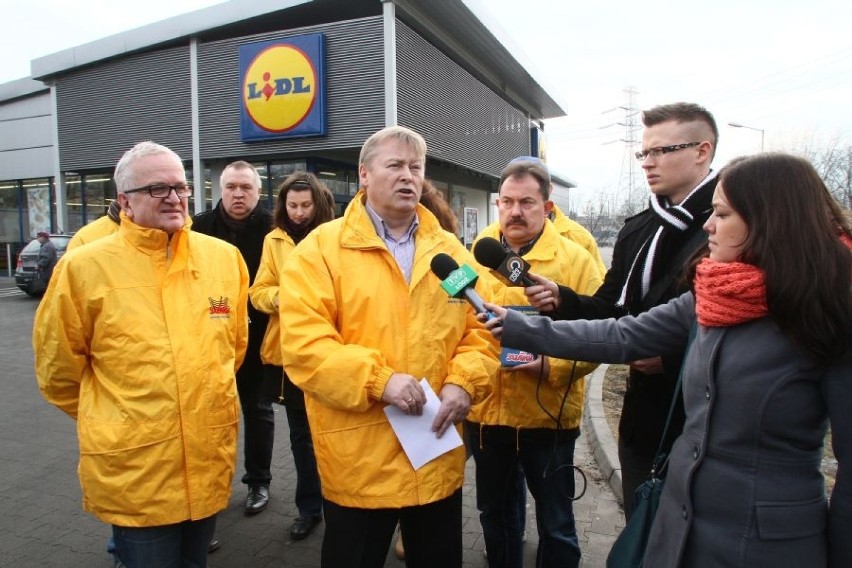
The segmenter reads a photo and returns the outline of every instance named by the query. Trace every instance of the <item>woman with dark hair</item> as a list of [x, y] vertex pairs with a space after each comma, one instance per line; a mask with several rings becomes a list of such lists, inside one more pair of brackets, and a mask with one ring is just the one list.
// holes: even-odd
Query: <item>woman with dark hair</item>
[[260, 265], [255, 281], [250, 290], [250, 299], [255, 308], [270, 315], [269, 322], [261, 347], [261, 358], [265, 366], [265, 372], [270, 373], [281, 386], [277, 401], [285, 405], [290, 432], [290, 440], [297, 476], [295, 500], [299, 514], [289, 530], [290, 538], [300, 540], [308, 536], [322, 519], [322, 499], [320, 483], [302, 391], [292, 384], [283, 368], [280, 340], [280, 323], [278, 307], [279, 286], [287, 285], [279, 281], [279, 273], [288, 255], [303, 238], [319, 225], [334, 218], [334, 201], [331, 192], [311, 173], [298, 171], [287, 177], [278, 188], [278, 196], [274, 217], [274, 229], [265, 237]]
[[[524, 316], [486, 303], [497, 317], [485, 324], [507, 346], [557, 357], [619, 362], [684, 348], [691, 328], [694, 334], [682, 370], [686, 424], [670, 453], [666, 482], [643, 561], [645, 566], [852, 567], [852, 481], [848, 471], [852, 441], [852, 260], [848, 227], [828, 199], [823, 182], [807, 160], [784, 154], [762, 154], [733, 161], [722, 172], [712, 200], [713, 213], [705, 225], [710, 245], [693, 269], [691, 292], [638, 316], [616, 320], [552, 322], [549, 318]], [[820, 468], [826, 429], [830, 421], [838, 466], [836, 482], [829, 505]]]
[[424, 179], [423, 188], [419, 202], [435, 215], [443, 229], [452, 233], [458, 234], [459, 228], [459, 222], [455, 214], [440, 192], [428, 179]]

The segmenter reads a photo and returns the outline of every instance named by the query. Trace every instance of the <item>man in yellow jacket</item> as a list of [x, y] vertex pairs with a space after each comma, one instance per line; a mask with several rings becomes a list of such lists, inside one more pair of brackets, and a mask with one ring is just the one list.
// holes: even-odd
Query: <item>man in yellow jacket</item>
[[107, 214], [89, 223], [75, 232], [66, 249], [68, 251], [119, 231], [121, 207], [117, 199], [111, 202], [107, 210]]
[[[537, 567], [579, 566], [580, 551], [574, 522], [571, 499], [574, 489], [573, 458], [574, 444], [579, 432], [584, 393], [583, 377], [594, 369], [596, 364], [538, 357], [538, 361], [510, 367], [508, 362], [496, 373], [492, 394], [482, 403], [474, 406], [470, 414], [469, 444], [476, 463], [477, 501], [489, 562], [493, 566], [521, 568], [523, 561], [523, 518], [518, 518], [518, 503], [523, 501], [524, 487], [518, 477], [522, 472], [536, 503], [539, 543]], [[501, 183], [497, 202], [499, 221], [486, 228], [477, 238], [492, 237], [530, 263], [532, 272], [572, 281], [572, 285], [593, 293], [601, 283], [602, 276], [593, 257], [578, 244], [560, 235], [548, 216], [552, 209], [550, 176], [545, 165], [534, 157], [511, 161], [501, 174]], [[530, 307], [523, 288], [508, 286], [483, 269], [481, 278], [490, 286], [487, 294], [493, 302], [505, 306]]]
[[279, 296], [283, 363], [293, 382], [304, 391], [323, 492], [326, 527], [321, 562], [325, 568], [382, 567], [398, 520], [405, 535], [406, 561], [418, 566], [458, 568], [462, 565], [462, 493], [465, 451], [461, 445], [414, 470], [384, 412], [387, 404], [414, 416], [422, 413], [426, 392], [419, 382], [424, 378], [439, 399], [436, 417], [424, 434], [441, 437], [450, 427], [458, 430], [472, 403], [482, 401], [490, 389], [489, 378], [498, 366], [492, 345], [466, 302], [447, 296], [429, 265], [437, 253], [447, 254], [461, 264], [472, 264], [472, 257], [455, 236], [441, 229], [437, 219], [419, 203], [424, 178], [426, 143], [420, 135], [404, 127], [387, 127], [368, 138], [361, 151], [359, 173], [362, 189], [353, 199], [342, 218], [320, 225], [295, 248], [284, 265]]
[[607, 270], [594, 237], [586, 228], [563, 213], [555, 203], [548, 217], [552, 222], [558, 234], [578, 244], [588, 252], [591, 256], [602, 277]]
[[246, 349], [248, 273], [241, 256], [235, 247], [189, 230], [187, 199], [191, 193], [180, 158], [166, 147], [143, 141], [126, 152], [116, 167], [115, 180], [122, 209], [120, 231], [68, 252], [57, 267], [55, 277], [37, 311], [33, 336], [36, 376], [43, 396], [77, 421], [80, 455], [79, 470], [84, 509], [112, 526], [118, 557], [127, 568], [174, 565], [204, 566], [217, 513], [227, 507], [234, 470], [239, 412], [234, 376]]

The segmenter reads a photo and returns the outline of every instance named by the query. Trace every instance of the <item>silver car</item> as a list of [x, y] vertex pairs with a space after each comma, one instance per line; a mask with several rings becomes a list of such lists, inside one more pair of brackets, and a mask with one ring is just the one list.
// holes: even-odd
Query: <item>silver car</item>
[[[15, 278], [16, 284], [22, 291], [31, 296], [38, 296], [41, 292], [33, 291], [33, 283], [37, 270], [37, 266], [39, 251], [41, 245], [37, 239], [32, 239], [21, 251], [18, 256]], [[52, 234], [48, 236], [56, 249], [57, 259], [63, 255], [71, 238], [71, 235], [65, 234]]]

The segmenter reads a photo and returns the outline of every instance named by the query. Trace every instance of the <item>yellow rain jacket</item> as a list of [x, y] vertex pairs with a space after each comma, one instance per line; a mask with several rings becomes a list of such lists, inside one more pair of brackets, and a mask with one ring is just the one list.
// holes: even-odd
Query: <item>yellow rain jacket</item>
[[[492, 394], [483, 402], [473, 407], [468, 420], [484, 425], [499, 425], [517, 428], [557, 428], [553, 417], [559, 417], [563, 429], [577, 428], [580, 423], [584, 398], [584, 382], [582, 378], [596, 368], [598, 363], [576, 362], [554, 358], [549, 358], [550, 374], [540, 379], [538, 373], [501, 368], [495, 375]], [[566, 285], [581, 294], [593, 294], [602, 282], [602, 277], [589, 253], [573, 242], [559, 235], [552, 223], [545, 223], [542, 235], [529, 252], [522, 257], [531, 264], [531, 272], [541, 275], [557, 283]], [[523, 287], [508, 287], [490, 273], [487, 268], [477, 265], [481, 280], [489, 286], [488, 294], [492, 302], [504, 306], [529, 306]], [[490, 237], [500, 240], [500, 223], [494, 223], [485, 228], [477, 238]]]
[[592, 257], [599, 271], [602, 279], [607, 270], [605, 265], [601, 257], [597, 244], [592, 234], [584, 227], [567, 216], [554, 203], [553, 208], [554, 217], [552, 221], [559, 235], [560, 235], [578, 244], [587, 251]]
[[119, 224], [112, 220], [108, 215], [105, 215], [79, 229], [72, 237], [67, 246], [68, 251], [119, 231]]
[[378, 235], [363, 203], [365, 195], [361, 190], [341, 218], [319, 226], [298, 245], [287, 260], [280, 280], [288, 284], [279, 291], [283, 362], [293, 383], [304, 391], [324, 497], [341, 506], [364, 508], [397, 508], [431, 503], [448, 497], [462, 486], [466, 453], [462, 446], [437, 458], [414, 471], [382, 410], [387, 405], [380, 400], [391, 373], [400, 372], [427, 379], [438, 396], [446, 383], [461, 386], [475, 403], [484, 399], [490, 389], [489, 377], [495, 373], [498, 364], [489, 334], [477, 321], [466, 301], [448, 297], [430, 268], [432, 257], [441, 252], [451, 255], [458, 263], [473, 266], [473, 258], [454, 235], [441, 229], [436, 218], [423, 206], [416, 208], [419, 219], [410, 284]]
[[36, 377], [44, 398], [77, 420], [80, 457], [78, 471], [82, 488], [84, 508], [105, 523], [136, 527], [157, 526], [206, 518], [227, 507], [235, 465], [239, 410], [234, 373], [243, 360], [247, 341], [247, 269], [238, 250], [227, 243], [189, 230], [190, 221], [169, 240], [165, 232], [136, 225], [123, 214], [119, 232], [64, 254], [36, 314], [33, 337]]
[[262, 256], [257, 274], [249, 292], [251, 301], [256, 310], [270, 315], [260, 350], [261, 361], [265, 364], [279, 366], [283, 366], [281, 354], [280, 325], [278, 310], [274, 303], [279, 293], [279, 275], [286, 259], [294, 248], [295, 244], [291, 237], [283, 230], [275, 227], [264, 239]]

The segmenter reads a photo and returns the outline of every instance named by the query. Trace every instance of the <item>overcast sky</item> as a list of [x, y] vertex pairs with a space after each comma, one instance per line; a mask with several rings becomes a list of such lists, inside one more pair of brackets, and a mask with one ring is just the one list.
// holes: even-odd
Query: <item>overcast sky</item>
[[[548, 159], [552, 169], [579, 184], [571, 199], [578, 208], [601, 191], [624, 192], [630, 167], [627, 162], [625, 118], [630, 99], [624, 90], [634, 89], [632, 104], [637, 110], [680, 100], [698, 102], [715, 114], [722, 136], [715, 166], [721, 166], [731, 157], [760, 150], [761, 131], [726, 126], [732, 121], [765, 131], [765, 149], [783, 149], [813, 138], [821, 142], [839, 137], [846, 144], [852, 143], [852, 2], [845, 0], [721, 0], [699, 3], [686, 0], [605, 1], [527, 0], [469, 0], [486, 9], [517, 51], [522, 62], [531, 66], [535, 76], [567, 112], [565, 117], [547, 121]], [[113, 0], [0, 0], [0, 10], [6, 23], [0, 38], [0, 83], [28, 76], [32, 59], [219, 2], [215, 0], [147, 0], [143, 2], [120, 2]]]

